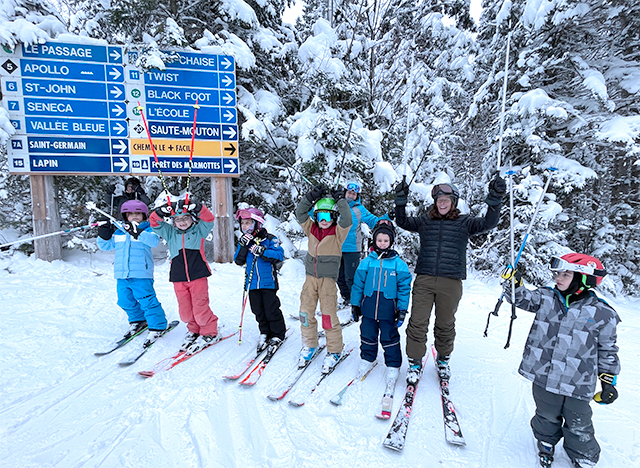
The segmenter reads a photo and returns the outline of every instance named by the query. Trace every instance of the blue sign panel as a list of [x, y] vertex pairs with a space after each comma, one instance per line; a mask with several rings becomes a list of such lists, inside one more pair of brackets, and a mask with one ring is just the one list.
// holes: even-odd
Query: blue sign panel
[[150, 71], [144, 74], [145, 84], [151, 84], [171, 86], [206, 88], [219, 88], [218, 79], [218, 74], [213, 72], [182, 70], [169, 70], [165, 71]]
[[61, 97], [77, 99], [110, 100], [123, 100], [125, 95], [125, 89], [123, 84], [94, 82], [77, 82], [61, 80], [35, 79], [28, 79], [26, 78], [22, 80], [23, 96], [48, 97], [52, 98]]
[[80, 172], [85, 173], [108, 173], [112, 172], [112, 163], [110, 157], [96, 156], [67, 156], [53, 155], [39, 156], [29, 156], [32, 172], [67, 172], [76, 173]]
[[[25, 115], [61, 116], [72, 117], [101, 118], [109, 118], [108, 102], [104, 101], [76, 100], [46, 99], [24, 98]], [[114, 109], [118, 104], [113, 105]]]
[[218, 56], [199, 54], [201, 53], [176, 52], [172, 54], [177, 57], [177, 60], [171, 61], [167, 61], [166, 64], [167, 68], [198, 69], [210, 71], [218, 71]]
[[[76, 44], [56, 43], [50, 42], [43, 44], [23, 44], [23, 56], [35, 58], [58, 59], [68, 61], [73, 61], [109, 63], [122, 63], [122, 55], [121, 48], [117, 47], [109, 47], [112, 56], [107, 57], [107, 47], [84, 44]], [[120, 57], [119, 62], [116, 58], [118, 54]]]
[[37, 153], [58, 154], [62, 155], [71, 154], [103, 154], [108, 155], [111, 153], [110, 148], [110, 140], [98, 138], [72, 138], [28, 136], [28, 149], [30, 153]]
[[60, 135], [60, 134], [92, 136], [109, 136], [109, 121], [105, 119], [78, 119], [47, 117], [26, 117], [27, 132], [31, 134]]
[[[169, 123], [149, 121], [148, 124], [151, 137], [168, 138], [192, 139], [193, 124], [184, 122]], [[222, 140], [221, 125], [202, 123], [197, 123], [195, 133], [196, 139], [207, 140]]]
[[[146, 116], [149, 120], [153, 119], [161, 121], [174, 121], [193, 122], [194, 118], [195, 107], [191, 106], [170, 105], [150, 104], [146, 108]], [[217, 107], [209, 107], [203, 106], [198, 109], [197, 122], [206, 123], [220, 123], [220, 109]], [[227, 123], [234, 123], [232, 122], [224, 122]]]
[[104, 82], [106, 78], [105, 73], [105, 66], [101, 64], [79, 63], [70, 63], [61, 61], [27, 60], [23, 59], [21, 62], [21, 71], [23, 77], [29, 77], [59, 79], [71, 80], [94, 81], [100, 81]]
[[146, 102], [157, 102], [175, 104], [195, 104], [196, 100], [201, 105], [218, 106], [220, 99], [219, 91], [210, 89], [185, 88], [179, 88], [155, 86], [146, 86], [145, 89]]
[[[222, 158], [208, 158], [194, 157], [191, 163], [191, 173], [223, 174], [223, 163]], [[169, 172], [188, 173], [189, 169], [189, 157], [159, 157], [159, 163], [160, 167], [163, 172]], [[158, 165], [154, 159], [150, 159], [151, 167], [153, 171], [158, 171]]]

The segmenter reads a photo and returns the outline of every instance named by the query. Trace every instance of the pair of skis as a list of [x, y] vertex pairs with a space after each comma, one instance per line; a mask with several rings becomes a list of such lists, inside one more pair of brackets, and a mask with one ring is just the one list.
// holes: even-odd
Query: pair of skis
[[262, 375], [267, 365], [289, 336], [288, 332], [283, 341], [274, 344], [270, 344], [264, 349], [258, 352], [253, 350], [242, 360], [240, 365], [223, 377], [229, 380], [237, 380], [241, 378], [243, 374], [251, 369], [249, 373], [239, 382], [240, 385], [247, 386], [254, 386]]
[[[400, 451], [404, 448], [406, 440], [406, 436], [413, 404], [419, 381], [423, 375], [421, 371], [418, 381], [414, 385], [408, 384], [402, 404], [383, 443], [384, 446], [395, 451]], [[449, 444], [461, 446], [466, 445], [457, 417], [454, 405], [450, 398], [449, 393], [448, 379], [442, 379], [439, 377], [443, 414], [443, 418], [445, 435], [445, 439]], [[431, 349], [436, 370], [437, 371], [436, 351], [434, 346], [432, 345]], [[428, 355], [423, 359], [422, 366], [422, 371], [428, 359]]]

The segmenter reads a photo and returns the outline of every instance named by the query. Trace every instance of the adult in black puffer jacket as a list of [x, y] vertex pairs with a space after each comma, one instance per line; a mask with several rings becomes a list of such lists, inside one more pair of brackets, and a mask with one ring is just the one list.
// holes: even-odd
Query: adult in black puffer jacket
[[412, 307], [407, 329], [406, 350], [410, 365], [406, 380], [412, 384], [416, 382], [420, 372], [422, 359], [425, 355], [428, 329], [431, 311], [435, 303], [435, 315], [434, 333], [439, 373], [444, 378], [451, 376], [448, 362], [454, 346], [455, 332], [455, 313], [462, 295], [462, 280], [466, 278], [466, 250], [469, 237], [492, 229], [498, 224], [502, 199], [506, 191], [506, 182], [498, 175], [489, 185], [489, 195], [486, 200], [488, 207], [485, 217], [473, 217], [463, 214], [456, 208], [459, 196], [457, 188], [452, 184], [438, 184], [433, 187], [432, 194], [434, 202], [426, 216], [406, 217], [406, 204], [410, 186], [403, 180], [396, 188], [395, 211], [397, 225], [406, 230], [419, 233], [421, 245], [415, 270], [416, 276], [412, 292]]

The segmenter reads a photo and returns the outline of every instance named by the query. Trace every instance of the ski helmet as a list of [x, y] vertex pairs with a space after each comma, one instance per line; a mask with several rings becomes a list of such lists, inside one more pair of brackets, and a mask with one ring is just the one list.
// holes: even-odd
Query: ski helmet
[[318, 200], [314, 206], [314, 211], [313, 216], [315, 221], [318, 222], [318, 214], [324, 212], [329, 213], [332, 221], [337, 220], [338, 214], [335, 200], [332, 198], [323, 198]]
[[392, 223], [387, 219], [380, 219], [376, 224], [373, 231], [373, 237], [374, 245], [375, 247], [376, 238], [378, 234], [382, 233], [388, 235], [390, 239], [390, 248], [393, 244], [395, 239], [396, 232], [395, 234], [395, 229]]
[[438, 196], [444, 195], [450, 197], [452, 202], [452, 208], [456, 208], [459, 198], [459, 193], [458, 189], [454, 184], [450, 183], [443, 183], [439, 184], [435, 184], [432, 189], [431, 194], [435, 204]]
[[579, 273], [582, 277], [582, 283], [585, 287], [590, 288], [600, 285], [606, 275], [606, 271], [600, 261], [596, 258], [585, 254], [577, 253], [570, 253], [559, 257], [552, 257], [549, 268], [553, 271], [570, 271]]
[[263, 226], [265, 222], [264, 215], [262, 211], [257, 208], [251, 207], [244, 209], [238, 209], [235, 215], [235, 219], [239, 221], [242, 219], [253, 219], [256, 223], [255, 231], [259, 230]]
[[355, 181], [348, 181], [346, 185], [346, 190], [355, 192], [356, 194], [360, 194], [361, 190], [361, 184]]
[[120, 210], [124, 219], [124, 213], [141, 213], [144, 215], [144, 219], [148, 219], [148, 208], [146, 204], [139, 200], [130, 200], [123, 203]]

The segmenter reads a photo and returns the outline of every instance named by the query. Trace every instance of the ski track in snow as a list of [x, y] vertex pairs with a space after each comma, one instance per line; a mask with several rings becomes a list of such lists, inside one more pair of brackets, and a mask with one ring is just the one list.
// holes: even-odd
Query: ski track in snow
[[[354, 376], [359, 364], [359, 325], [344, 329], [345, 346], [357, 348], [312, 394], [302, 408], [288, 406], [288, 399], [307, 392], [319, 378], [323, 355], [318, 358], [282, 402], [270, 402], [266, 397], [295, 366], [300, 345], [299, 321], [286, 319], [292, 333], [255, 386], [246, 388], [222, 378], [257, 341], [258, 329], [249, 307], [245, 310], [242, 347], [234, 336], [173, 369], [145, 380], [136, 374], [177, 351], [186, 330], [183, 323], [160, 340], [134, 365], [122, 368], [117, 364], [135, 351], [142, 337], [109, 355], [95, 358], [93, 352], [104, 349], [127, 329], [126, 316], [116, 305], [115, 281], [112, 277], [112, 253], [87, 254], [71, 250], [64, 261], [46, 263], [20, 255], [0, 256], [0, 290], [5, 331], [0, 347], [3, 357], [0, 374], [0, 466], [13, 468], [266, 467], [439, 467], [508, 468], [537, 466], [535, 447], [528, 423], [534, 411], [530, 383], [516, 372], [533, 315], [518, 309], [510, 349], [503, 350], [509, 324], [510, 306], [503, 304], [499, 317], [492, 316], [488, 339], [482, 336], [487, 316], [501, 292], [494, 278], [473, 277], [466, 281], [457, 317], [457, 340], [452, 362], [451, 396], [468, 446], [452, 447], [445, 442], [438, 379], [430, 356], [417, 392], [404, 450], [398, 454], [381, 446], [404, 396], [406, 359], [395, 390], [392, 420], [384, 421], [374, 418], [385, 388], [385, 368], [381, 349], [378, 358], [379, 364], [364, 381], [352, 384], [338, 408], [328, 401]], [[599, 467], [640, 467], [640, 436], [635, 419], [640, 410], [640, 326], [640, 300], [633, 298], [607, 298], [623, 319], [618, 330], [623, 370], [618, 383], [620, 399], [611, 406], [592, 405], [597, 436], [603, 450]], [[209, 283], [211, 306], [228, 332], [237, 329], [241, 311], [243, 269], [231, 264], [213, 264]], [[297, 314], [304, 269], [300, 261], [288, 260], [283, 267], [279, 292], [285, 317]], [[166, 261], [156, 266], [156, 291], [170, 321], [180, 319]], [[571, 468], [567, 454], [558, 446], [555, 468]]]

